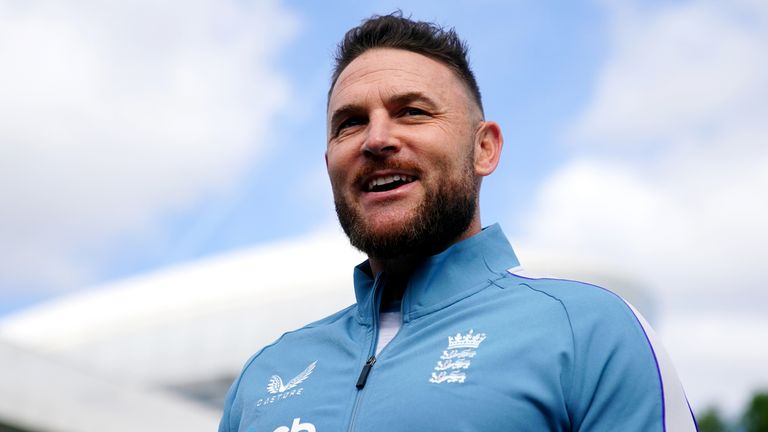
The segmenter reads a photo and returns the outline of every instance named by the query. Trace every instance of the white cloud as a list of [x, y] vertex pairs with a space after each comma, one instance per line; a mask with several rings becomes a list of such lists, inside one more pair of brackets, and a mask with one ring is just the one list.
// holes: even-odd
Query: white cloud
[[144, 0], [128, 2], [0, 2], [0, 95], [0, 261], [0, 288], [39, 284], [66, 285], [82, 281], [91, 270], [81, 258], [102, 252], [109, 241], [141, 231], [162, 215], [195, 202], [207, 194], [226, 188], [267, 149], [264, 137], [273, 115], [285, 105], [290, 87], [273, 68], [271, 60], [295, 30], [297, 21], [272, 1], [250, 2], [201, 0], [189, 2], [157, 2]]
[[[612, 10], [612, 47], [595, 83], [594, 94], [566, 137], [576, 156], [546, 180], [527, 223], [526, 244], [593, 257], [642, 276], [662, 307], [660, 331], [678, 345], [683, 343], [685, 333], [727, 350], [729, 369], [704, 370], [696, 364], [699, 351], [692, 351], [690, 345], [670, 347], [685, 379], [692, 381], [688, 394], [696, 410], [719, 401], [732, 410], [755, 388], [768, 385], [768, 375], [755, 373], [755, 365], [768, 363], [766, 352], [751, 350], [752, 338], [734, 338], [726, 332], [710, 332], [698, 324], [706, 321], [711, 328], [768, 328], [764, 313], [768, 298], [764, 288], [764, 248], [768, 241], [768, 120], [768, 7], [758, 2], [679, 2], [654, 10], [625, 8]], [[725, 389], [713, 384], [713, 375], [734, 384]], [[737, 354], [746, 351], [755, 353], [747, 358]], [[687, 317], [698, 317], [698, 321], [686, 322]]]
[[765, 389], [768, 382], [768, 370], [765, 366], [768, 355], [768, 345], [763, 342], [768, 331], [768, 319], [750, 314], [733, 313], [710, 309], [703, 313], [699, 311], [682, 312], [671, 316], [665, 322], [663, 335], [667, 349], [675, 362], [680, 379], [684, 382], [686, 391], [691, 403], [699, 412], [708, 405], [716, 405], [731, 417], [740, 415], [752, 396], [752, 390], [758, 388]]
[[577, 124], [576, 135], [583, 140], [602, 144], [606, 146], [664, 144], [670, 137], [675, 138], [695, 132], [710, 134], [712, 123], [734, 122], [744, 118], [750, 119], [765, 118], [766, 112], [765, 101], [768, 94], [768, 57], [761, 55], [768, 42], [768, 8], [763, 4], [708, 2], [686, 3], [669, 6], [662, 11], [639, 11], [612, 3], [611, 59], [605, 64], [595, 90], [594, 99]]

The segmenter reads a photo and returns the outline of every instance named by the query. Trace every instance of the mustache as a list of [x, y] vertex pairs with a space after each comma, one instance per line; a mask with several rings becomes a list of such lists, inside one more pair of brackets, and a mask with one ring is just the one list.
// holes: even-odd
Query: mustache
[[375, 172], [385, 170], [395, 170], [402, 171], [419, 174], [421, 170], [417, 164], [411, 161], [397, 160], [386, 160], [378, 161], [374, 160], [366, 164], [354, 177], [354, 183], [359, 184], [363, 182]]

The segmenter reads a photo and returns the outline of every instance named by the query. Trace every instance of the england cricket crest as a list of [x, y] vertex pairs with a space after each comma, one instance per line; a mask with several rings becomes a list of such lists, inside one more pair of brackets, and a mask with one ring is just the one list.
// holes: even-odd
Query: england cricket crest
[[428, 382], [437, 384], [444, 383], [464, 383], [466, 377], [466, 373], [469, 368], [479, 346], [486, 338], [486, 333], [479, 333], [475, 334], [471, 328], [465, 335], [458, 333], [454, 336], [448, 336], [448, 344], [439, 359]]

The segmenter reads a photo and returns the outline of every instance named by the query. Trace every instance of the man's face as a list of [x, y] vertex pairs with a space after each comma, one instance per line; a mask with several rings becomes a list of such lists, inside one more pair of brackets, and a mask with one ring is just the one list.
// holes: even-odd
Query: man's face
[[328, 142], [326, 161], [340, 223], [354, 245], [372, 257], [386, 259], [403, 255], [435, 252], [455, 241], [466, 231], [475, 216], [479, 183], [473, 167], [475, 131], [481, 120], [480, 111], [463, 84], [448, 67], [430, 58], [409, 51], [393, 49], [372, 49], [359, 56], [342, 71], [330, 96], [328, 111]]

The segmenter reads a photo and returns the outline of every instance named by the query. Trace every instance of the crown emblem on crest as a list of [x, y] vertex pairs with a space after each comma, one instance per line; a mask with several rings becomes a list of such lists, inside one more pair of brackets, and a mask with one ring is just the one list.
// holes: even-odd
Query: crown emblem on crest
[[460, 348], [471, 348], [476, 349], [486, 338], [486, 334], [482, 333], [474, 334], [474, 332], [471, 328], [467, 334], [463, 335], [457, 333], [455, 337], [449, 336], [448, 339], [449, 340], [448, 347], [449, 349]]

